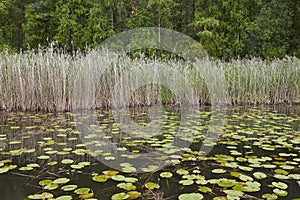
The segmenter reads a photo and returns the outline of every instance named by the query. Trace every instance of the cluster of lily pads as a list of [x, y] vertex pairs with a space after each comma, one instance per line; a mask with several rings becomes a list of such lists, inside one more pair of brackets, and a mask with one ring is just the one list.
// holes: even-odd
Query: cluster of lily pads
[[[176, 136], [180, 123], [180, 115], [175, 111], [167, 111], [154, 122], [163, 124], [161, 129], [158, 133], [144, 139], [139, 137], [135, 138], [135, 134], [124, 133], [109, 111], [98, 111], [93, 114], [98, 118], [97, 124], [90, 125], [95, 132], [85, 135], [76, 128], [87, 116], [81, 115], [75, 118], [73, 113], [2, 113], [2, 118], [0, 140], [0, 175], [5, 174], [23, 175], [30, 176], [37, 188], [36, 193], [27, 195], [26, 199], [111, 199], [115, 200], [128, 199], [155, 199], [164, 198], [184, 200], [191, 199], [195, 200], [208, 199], [218, 200], [259, 199], [273, 200], [278, 199], [300, 199], [300, 118], [297, 114], [289, 113], [289, 115], [280, 114], [267, 109], [250, 109], [230, 108], [224, 116], [225, 123], [218, 141], [205, 140], [205, 134], [208, 130], [210, 125], [211, 111], [200, 111], [196, 112], [200, 117], [196, 120], [191, 116], [188, 121], [189, 129], [193, 134], [192, 140], [182, 135], [181, 139], [192, 142], [192, 146], [180, 148], [172, 143]], [[163, 166], [151, 164], [138, 169], [129, 161], [141, 153], [154, 150], [162, 153], [156, 159], [168, 164]], [[111, 169], [93, 158], [101, 156], [107, 163], [114, 162], [117, 156], [102, 149], [108, 140], [119, 145], [117, 149], [127, 161], [120, 164], [121, 170]], [[132, 118], [143, 127], [149, 123], [143, 112], [132, 112]], [[214, 149], [206, 156], [200, 149], [202, 145], [210, 146], [215, 145]], [[101, 130], [104, 134], [105, 140], [97, 140], [97, 132]], [[90, 180], [89, 187], [83, 181], [77, 176], [84, 176]], [[88, 146], [99, 147], [94, 152]], [[87, 139], [82, 142], [81, 137]], [[130, 152], [130, 155], [121, 152]], [[177, 153], [182, 150], [182, 154]], [[142, 173], [137, 173], [139, 169]]]

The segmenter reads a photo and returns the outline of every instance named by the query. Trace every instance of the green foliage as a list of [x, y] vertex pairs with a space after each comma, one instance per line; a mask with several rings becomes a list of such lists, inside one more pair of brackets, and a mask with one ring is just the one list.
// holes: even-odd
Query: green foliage
[[44, 47], [53, 42], [59, 47], [69, 51], [96, 47], [104, 40], [119, 32], [138, 27], [155, 26], [173, 29], [188, 35], [199, 41], [211, 56], [226, 59], [242, 57], [258, 57], [269, 58], [277, 57], [281, 58], [287, 55], [293, 55], [300, 56], [300, 2], [295, 0], [288, 1], [282, 0], [271, 0], [267, 1], [257, 0], [222, 0], [218, 1], [208, 0], [187, 0], [183, 1], [175, 0], [101, 0], [97, 1], [89, 0], [41, 0], [37, 1], [27, 0], [0, 0], [0, 51], [7, 49], [15, 50], [31, 48], [36, 49], [40, 46]]

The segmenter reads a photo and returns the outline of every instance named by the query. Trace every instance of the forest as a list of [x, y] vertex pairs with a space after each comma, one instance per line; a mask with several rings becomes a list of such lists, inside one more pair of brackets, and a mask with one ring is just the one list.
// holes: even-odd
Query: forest
[[6, 50], [14, 52], [24, 51], [41, 47], [47, 47], [53, 41], [58, 48], [63, 48], [69, 52], [95, 47], [111, 36], [120, 32], [138, 27], [161, 27], [175, 30], [191, 37], [200, 43], [212, 57], [223, 59], [260, 57], [258, 58], [284, 58], [286, 55], [300, 57], [300, 1], [296, 0], [170, 0], [41, 0], [0, 0], [0, 51]]
[[81, 200], [227, 200], [300, 200], [300, 0], [295, 0], [0, 0], [0, 199]]

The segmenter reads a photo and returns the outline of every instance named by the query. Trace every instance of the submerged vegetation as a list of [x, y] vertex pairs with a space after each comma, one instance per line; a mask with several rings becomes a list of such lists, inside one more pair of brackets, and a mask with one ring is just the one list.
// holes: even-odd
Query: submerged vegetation
[[[60, 111], [81, 108], [85, 109], [109, 107], [111, 98], [115, 85], [121, 81], [121, 87], [128, 90], [129, 86], [141, 82], [142, 77], [124, 79], [126, 72], [135, 67], [141, 68], [145, 65], [151, 63], [161, 63], [158, 59], [147, 59], [141, 55], [141, 58], [131, 59], [127, 56], [113, 57], [107, 51], [92, 50], [84, 54], [77, 52], [72, 55], [62, 52], [58, 52], [52, 48], [13, 54], [4, 52], [0, 54], [0, 107], [4, 110], [29, 110]], [[300, 62], [298, 58], [288, 57], [280, 60], [276, 59], [271, 61], [252, 58], [253, 59], [234, 60], [227, 62], [216, 61], [208, 58], [198, 61], [194, 66], [178, 60], [169, 60], [163, 65], [169, 66], [180, 72], [183, 77], [189, 81], [193, 88], [194, 96], [199, 99], [199, 104], [210, 104], [210, 92], [202, 75], [193, 67], [214, 66], [225, 75], [226, 82], [224, 86], [227, 104], [266, 104], [299, 103], [300, 98]], [[130, 98], [130, 106], [142, 105], [146, 106], [155, 104], [159, 102], [165, 104], [180, 102], [168, 88], [149, 83], [149, 84], [135, 91]], [[167, 77], [180, 87], [177, 75], [171, 75]], [[120, 97], [124, 96], [121, 89], [116, 95]], [[122, 80], [128, 80], [122, 84]]]

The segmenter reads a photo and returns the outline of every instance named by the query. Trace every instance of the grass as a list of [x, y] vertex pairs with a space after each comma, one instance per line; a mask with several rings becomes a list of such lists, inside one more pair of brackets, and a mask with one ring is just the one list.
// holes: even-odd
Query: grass
[[[225, 74], [223, 85], [226, 104], [265, 104], [300, 103], [300, 62], [297, 58], [289, 57], [279, 60], [265, 61], [257, 58], [240, 60], [234, 60], [230, 62], [224, 62], [205, 59], [199, 61], [194, 65], [178, 60], [168, 60], [161, 66], [150, 68], [144, 66], [152, 64], [162, 65], [162, 61], [142, 58], [132, 60], [125, 56], [116, 56], [106, 51], [92, 50], [84, 54], [77, 52], [71, 55], [50, 48], [22, 53], [12, 54], [5, 52], [0, 53], [0, 108], [7, 111], [16, 110], [30, 110], [59, 111], [77, 109], [87, 109], [109, 107], [113, 104], [119, 106], [149, 106], [157, 103], [170, 104], [182, 103], [184, 99], [191, 103], [198, 101], [202, 104], [211, 104], [213, 88], [206, 84], [207, 77], [195, 69], [204, 66], [214, 66], [210, 72], [214, 74], [214, 70], [218, 71], [217, 75], [211, 76], [209, 80], [214, 81], [216, 85], [220, 84], [218, 74]], [[158, 79], [162, 81], [162, 85], [156, 84]], [[185, 93], [191, 90], [191, 85], [193, 93]]]

